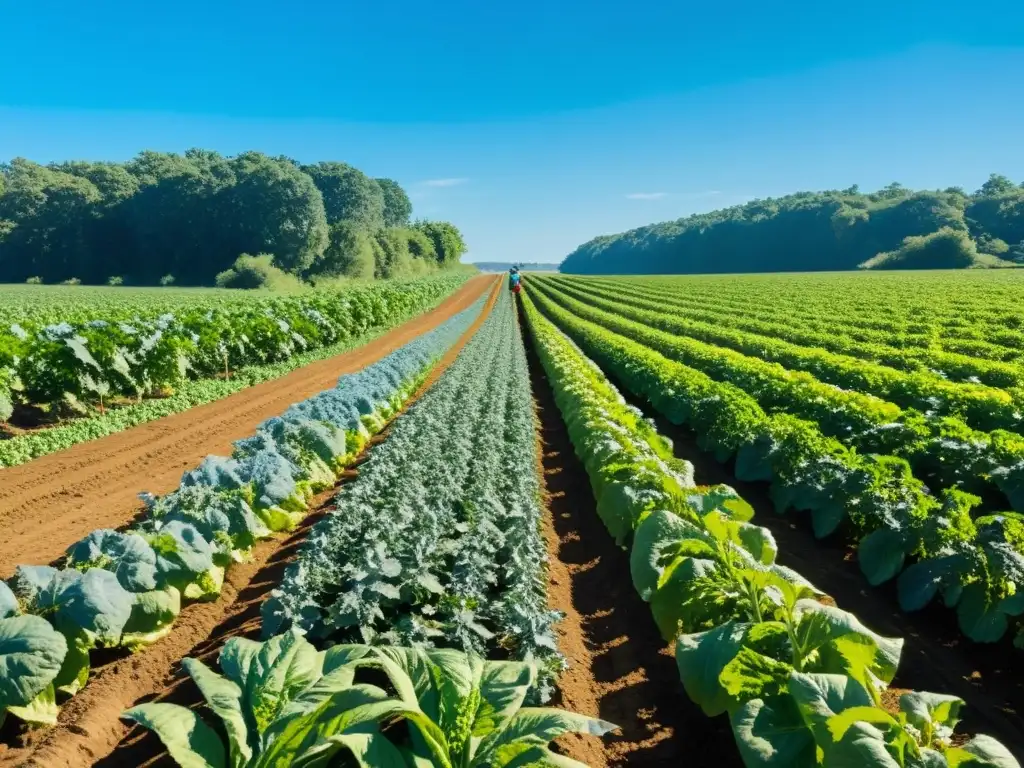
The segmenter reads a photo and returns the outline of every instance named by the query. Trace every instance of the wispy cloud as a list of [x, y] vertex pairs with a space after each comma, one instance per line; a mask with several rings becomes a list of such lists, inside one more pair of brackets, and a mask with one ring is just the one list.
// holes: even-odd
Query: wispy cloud
[[422, 182], [423, 186], [429, 187], [440, 188], [458, 186], [466, 183], [470, 180], [467, 178], [461, 177], [459, 178], [443, 178], [427, 180]]
[[668, 196], [668, 192], [652, 192], [650, 193], [631, 193], [626, 195], [626, 199], [641, 200], [655, 200], [662, 199]]

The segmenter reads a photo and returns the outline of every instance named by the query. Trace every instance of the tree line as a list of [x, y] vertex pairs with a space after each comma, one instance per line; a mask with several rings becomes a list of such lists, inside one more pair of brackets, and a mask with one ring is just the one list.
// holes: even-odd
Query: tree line
[[231, 285], [239, 279], [260, 281], [262, 274], [282, 273], [306, 280], [334, 277], [379, 278], [414, 275], [458, 262], [466, 248], [459, 230], [448, 222], [410, 221], [412, 206], [406, 192], [393, 179], [376, 179], [343, 162], [326, 162], [304, 165], [288, 157], [246, 152], [230, 158], [211, 150], [191, 149], [182, 154], [145, 151], [126, 163], [72, 161], [43, 165], [21, 158], [0, 165], [0, 282], [73, 282], [142, 285]]
[[1024, 264], [1024, 186], [995, 173], [973, 194], [955, 186], [939, 191], [914, 191], [895, 182], [873, 193], [861, 193], [856, 185], [844, 190], [802, 192], [779, 198], [770, 198], [598, 238], [581, 245], [561, 263], [561, 272], [584, 274], [667, 274], [771, 272], [898, 268], [1000, 267]]

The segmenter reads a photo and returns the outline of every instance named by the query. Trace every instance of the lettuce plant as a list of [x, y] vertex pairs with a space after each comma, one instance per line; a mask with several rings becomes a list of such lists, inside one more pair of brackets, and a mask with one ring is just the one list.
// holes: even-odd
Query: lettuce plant
[[225, 645], [219, 657], [221, 676], [196, 659], [185, 658], [183, 665], [201, 691], [210, 710], [219, 718], [225, 738], [203, 721], [195, 711], [167, 703], [142, 704], [126, 711], [123, 716], [155, 731], [174, 760], [184, 768], [251, 768], [283, 765], [326, 766], [335, 756], [346, 755], [360, 766], [497, 768], [528, 765], [581, 766], [548, 750], [549, 742], [563, 733], [582, 732], [601, 735], [616, 727], [612, 724], [566, 711], [523, 707], [525, 698], [536, 679], [536, 666], [526, 662], [489, 661], [450, 650], [429, 651], [409, 648], [339, 645], [320, 653], [295, 629], [261, 643], [233, 637]]

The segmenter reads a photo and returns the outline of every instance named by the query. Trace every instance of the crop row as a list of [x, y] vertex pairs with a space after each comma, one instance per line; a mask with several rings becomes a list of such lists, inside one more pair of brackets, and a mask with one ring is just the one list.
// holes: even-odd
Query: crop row
[[[870, 583], [878, 585], [897, 576], [901, 606], [906, 610], [920, 609], [941, 593], [947, 606], [956, 609], [962, 632], [979, 642], [999, 640], [1009, 628], [1009, 618], [1024, 613], [1024, 529], [1020, 516], [1010, 513], [971, 518], [970, 510], [980, 500], [956, 489], [947, 489], [937, 499], [913, 476], [907, 461], [891, 456], [863, 455], [822, 434], [815, 423], [784, 413], [768, 415], [749, 394], [732, 383], [716, 380], [632, 340], [569, 312], [551, 300], [531, 281], [526, 285], [535, 304], [590, 356], [634, 394], [645, 399], [674, 424], [690, 426], [697, 435], [699, 444], [723, 462], [735, 456], [738, 479], [770, 482], [773, 502], [780, 513], [790, 509], [809, 511], [816, 536], [825, 537], [845, 524], [858, 539], [858, 560]], [[909, 558], [917, 561], [904, 569]]]
[[[980, 357], [990, 360], [1012, 361], [1024, 353], [1024, 343], [1019, 330], [987, 322], [985, 312], [979, 313], [974, 303], [969, 310], [943, 316], [941, 307], [928, 307], [926, 313], [919, 310], [908, 316], [883, 305], [872, 304], [859, 310], [848, 308], [843, 296], [831, 291], [813, 295], [777, 295], [766, 303], [752, 291], [732, 295], [719, 284], [712, 288], [699, 284], [687, 284], [685, 291], [680, 291], [680, 282], [666, 278], [641, 281], [621, 281], [654, 296], [669, 295], [677, 299], [684, 298], [689, 305], [740, 314], [750, 318], [771, 321], [783, 316], [797, 329], [838, 333], [848, 339], [862, 343], [912, 349], [916, 347]], [[857, 283], [848, 283], [845, 288], [857, 296]]]
[[[850, 614], [821, 599], [825, 597], [801, 576], [775, 562], [776, 546], [770, 532], [749, 522], [753, 511], [727, 487], [693, 488], [692, 472], [672, 463], [670, 446], [619, 394], [590, 360], [533, 306], [530, 291], [522, 299], [534, 341], [576, 451], [588, 473], [603, 521], [616, 539], [629, 541], [632, 580], [668, 641], [674, 639], [677, 665], [686, 694], [709, 716], [728, 715], [741, 757], [747, 767], [833, 765], [933, 768], [973, 765], [1006, 768], [1019, 765], [1006, 748], [983, 734], [955, 746], [952, 736], [964, 701], [952, 696], [922, 692], [903, 693], [897, 707], [883, 702], [883, 693], [896, 672], [904, 641], [875, 634]], [[623, 370], [641, 377], [640, 357], [622, 358]]]
[[682, 335], [677, 328], [661, 330], [660, 315], [588, 294], [554, 288], [543, 280], [535, 285], [550, 299], [575, 314], [640, 343], [676, 361], [707, 374], [718, 381], [730, 382], [748, 394], [769, 414], [786, 413], [814, 422], [822, 433], [860, 452], [900, 457], [908, 461], [916, 476], [938, 488], [957, 488], [991, 496], [1003, 494], [1005, 504], [1024, 511], [1024, 437], [1002, 429], [989, 433], [973, 430], [957, 417], [927, 415], [913, 409], [904, 410], [892, 403], [873, 396], [823, 383], [809, 373], [788, 370], [781, 365]]
[[135, 398], [172, 391], [187, 380], [227, 375], [242, 366], [278, 363], [299, 354], [364, 334], [372, 328], [390, 326], [434, 304], [466, 280], [465, 272], [451, 272], [403, 283], [383, 283], [348, 288], [340, 292], [319, 292], [244, 304], [203, 306], [178, 313], [120, 319], [95, 316], [86, 321], [50, 324], [16, 323], [0, 330], [0, 421], [8, 419], [17, 403], [61, 412], [84, 412], [115, 398]]
[[785, 340], [789, 324], [780, 320], [771, 335], [740, 330], [727, 323], [699, 320], [653, 296], [620, 291], [604, 285], [573, 281], [557, 281], [558, 288], [577, 298], [588, 299], [592, 296], [615, 302], [626, 317], [641, 317], [654, 327], [780, 364], [789, 369], [809, 372], [820, 380], [834, 386], [877, 396], [903, 407], [938, 415], [957, 415], [974, 428], [988, 431], [996, 429], [1018, 429], [1024, 422], [1024, 394], [968, 382], [954, 382], [927, 371], [906, 371], [815, 347], [804, 346]]
[[387, 439], [360, 469], [359, 477], [338, 495], [335, 508], [316, 525], [263, 610], [265, 636], [295, 626], [320, 639], [428, 647], [452, 647], [485, 657], [506, 656], [537, 661], [541, 669], [542, 700], [564, 665], [551, 626], [560, 616], [546, 608], [545, 546], [542, 540], [534, 417], [524, 349], [508, 293], [504, 291], [494, 311], [448, 369], [422, 399], [390, 429]]
[[293, 527], [306, 516], [308, 501], [316, 491], [330, 487], [368, 441], [409, 398], [436, 360], [463, 334], [482, 309], [484, 299], [364, 370], [340, 378], [336, 387], [290, 407], [283, 415], [264, 422], [252, 437], [236, 441], [231, 458], [207, 457], [198, 468], [185, 474], [177, 490], [160, 498], [146, 496], [148, 513], [127, 531], [97, 530], [69, 547], [64, 567], [19, 566], [8, 583], [0, 582], [0, 668], [18, 672], [0, 675], [0, 719], [10, 713], [30, 723], [54, 723], [58, 711], [57, 696], [74, 695], [87, 681], [90, 667], [89, 652], [96, 647], [123, 647], [134, 650], [151, 643], [170, 631], [183, 601], [217, 599], [227, 567], [244, 559], [257, 541]]
[[697, 300], [669, 287], [653, 290], [644, 283], [626, 280], [598, 281], [586, 280], [585, 285], [612, 284], [616, 293], [654, 300], [691, 319], [714, 323], [767, 336], [774, 336], [796, 344], [823, 349], [906, 371], [919, 372], [932, 372], [955, 381], [974, 382], [1001, 388], [1024, 386], [1024, 372], [1018, 364], [977, 358], [967, 355], [936, 350], [899, 348], [890, 344], [873, 344], [855, 341], [832, 329], [814, 329], [802, 328], [775, 308], [758, 310], [762, 300], [752, 295], [744, 308], [717, 308], [713, 301]]
[[931, 273], [857, 275], [852, 273], [815, 273], [772, 275], [768, 274], [690, 277], [638, 277], [629, 279], [633, 284], [667, 288], [722, 306], [732, 306], [741, 311], [776, 310], [799, 320], [815, 321], [833, 315], [845, 324], [887, 331], [897, 336], [903, 334], [969, 334], [976, 329], [983, 329], [1001, 344], [1009, 332], [1024, 328], [1024, 315], [1017, 300], [1022, 275], [1013, 272], [944, 271]]

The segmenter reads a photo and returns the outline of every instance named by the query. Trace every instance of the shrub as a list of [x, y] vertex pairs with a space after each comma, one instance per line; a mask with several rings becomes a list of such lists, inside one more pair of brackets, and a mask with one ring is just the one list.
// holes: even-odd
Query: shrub
[[107, 285], [113, 287], [118, 286], [122, 286], [124, 283], [124, 278], [120, 276], [110, 276], [107, 281]]
[[174, 284], [175, 280], [175, 276], [168, 274], [162, 277], [159, 282], [160, 285], [166, 287]]
[[61, 285], [70, 286], [76, 286], [81, 284], [81, 279], [74, 277], [68, 279], [61, 282]]
[[222, 288], [245, 289], [265, 289], [277, 291], [287, 291], [296, 290], [302, 287], [301, 281], [273, 265], [273, 254], [259, 254], [255, 256], [248, 254], [241, 254], [231, 268], [218, 274], [216, 278], [216, 285]]
[[29, 277], [26, 281], [27, 284], [35, 285], [39, 285], [43, 283], [42, 277], [36, 276], [32, 276], [34, 277]]

